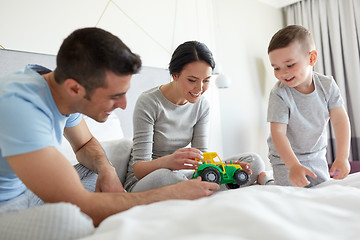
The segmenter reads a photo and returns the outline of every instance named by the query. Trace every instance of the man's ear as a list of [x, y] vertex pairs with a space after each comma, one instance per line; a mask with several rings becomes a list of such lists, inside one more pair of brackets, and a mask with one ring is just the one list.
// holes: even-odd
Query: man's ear
[[313, 50], [309, 53], [310, 57], [310, 65], [313, 66], [314, 66], [317, 61], [317, 57], [318, 55], [316, 50]]
[[179, 74], [175, 73], [171, 75], [173, 76], [172, 77], [174, 81], [177, 81]]
[[83, 86], [81, 86], [76, 80], [69, 78], [71, 79], [66, 79], [64, 82], [64, 86], [68, 94], [72, 96], [83, 96], [87, 93], [86, 92]]

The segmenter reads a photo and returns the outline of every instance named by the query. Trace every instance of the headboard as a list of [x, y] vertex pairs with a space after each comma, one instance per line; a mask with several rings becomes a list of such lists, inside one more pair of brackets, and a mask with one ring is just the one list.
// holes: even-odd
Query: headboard
[[[170, 76], [168, 70], [159, 68], [142, 66], [140, 73], [133, 75], [131, 82], [131, 86], [127, 94], [127, 106], [125, 110], [120, 109], [114, 110], [120, 120], [124, 137], [131, 139], [133, 134], [132, 121], [132, 115], [137, 98], [143, 92], [153, 87], [170, 82]], [[48, 68], [54, 70], [56, 66], [56, 56], [52, 55], [18, 51], [0, 49], [0, 76], [22, 69], [28, 64], [37, 64]]]

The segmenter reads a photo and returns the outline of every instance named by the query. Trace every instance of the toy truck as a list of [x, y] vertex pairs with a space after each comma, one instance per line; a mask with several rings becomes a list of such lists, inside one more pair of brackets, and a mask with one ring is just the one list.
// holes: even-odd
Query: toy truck
[[203, 159], [194, 159], [202, 163], [198, 166], [193, 175], [193, 178], [201, 177], [203, 181], [213, 182], [219, 184], [226, 184], [227, 189], [234, 189], [238, 188], [249, 181], [249, 174], [244, 170], [242, 168], [239, 164], [235, 164], [231, 161], [227, 163], [223, 163], [222, 161], [216, 152], [208, 152], [203, 154]]

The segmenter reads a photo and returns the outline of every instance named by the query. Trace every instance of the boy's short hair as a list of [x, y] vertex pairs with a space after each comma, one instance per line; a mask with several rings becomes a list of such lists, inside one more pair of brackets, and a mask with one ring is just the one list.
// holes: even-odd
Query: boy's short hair
[[57, 55], [57, 66], [55, 70], [55, 80], [58, 84], [62, 84], [67, 79], [72, 78], [85, 88], [86, 92], [86, 96], [89, 100], [94, 90], [98, 88], [106, 87], [105, 77], [108, 70], [119, 76], [131, 75], [137, 73], [141, 67], [141, 61], [139, 56], [135, 54], [117, 37], [109, 32], [99, 28], [83, 28], [75, 31], [64, 40]]
[[269, 44], [268, 49], [268, 53], [269, 53], [274, 50], [282, 48], [289, 46], [292, 42], [298, 41], [302, 46], [305, 52], [309, 52], [313, 50], [315, 50], [315, 45], [311, 32], [307, 29], [300, 25], [290, 25], [286, 27], [281, 29], [276, 33], [273, 36]]

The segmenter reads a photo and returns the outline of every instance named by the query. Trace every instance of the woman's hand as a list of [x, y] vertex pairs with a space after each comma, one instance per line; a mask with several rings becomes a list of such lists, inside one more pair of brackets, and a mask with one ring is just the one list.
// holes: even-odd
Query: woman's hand
[[200, 150], [193, 148], [182, 148], [177, 150], [172, 154], [165, 157], [164, 158], [163, 163], [163, 167], [171, 170], [190, 169], [195, 169], [199, 164], [199, 162], [194, 160], [195, 158], [202, 159], [202, 153]]
[[[242, 169], [246, 171], [250, 176], [252, 173], [251, 168], [250, 170], [251, 165], [250, 163], [242, 162], [238, 160], [234, 160], [233, 162], [232, 160], [232, 164], [236, 164], [241, 166]], [[229, 161], [226, 161], [227, 164], [229, 164]]]

